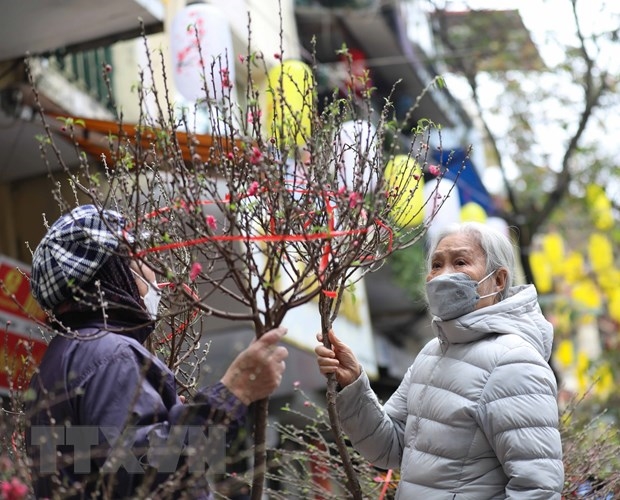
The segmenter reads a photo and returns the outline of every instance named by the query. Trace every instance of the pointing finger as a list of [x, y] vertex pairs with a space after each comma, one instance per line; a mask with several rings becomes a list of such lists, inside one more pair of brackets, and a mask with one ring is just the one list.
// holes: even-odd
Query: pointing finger
[[278, 327], [263, 334], [263, 335], [256, 341], [265, 345], [271, 345], [275, 344], [281, 340], [287, 332], [287, 329], [283, 327]]

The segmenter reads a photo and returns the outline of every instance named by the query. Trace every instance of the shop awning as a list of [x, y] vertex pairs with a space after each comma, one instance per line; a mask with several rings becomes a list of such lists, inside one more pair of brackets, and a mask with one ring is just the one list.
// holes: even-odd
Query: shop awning
[[108, 0], [103, 2], [98, 0], [66, 0], [58, 1], [18, 0], [3, 2], [2, 9], [2, 44], [0, 44], [0, 61], [4, 61], [21, 58], [27, 54], [36, 55], [48, 53], [60, 50], [68, 52], [91, 47], [107, 45], [111, 42], [138, 37], [142, 33], [141, 19], [145, 31], [149, 34], [163, 30], [164, 4], [161, 0]]
[[76, 117], [71, 118], [71, 126], [64, 126], [62, 120], [50, 117], [56, 122], [55, 127], [61, 131], [65, 139], [76, 144], [80, 150], [94, 157], [104, 157], [109, 166], [113, 166], [115, 161], [115, 152], [119, 144], [119, 140], [125, 144], [129, 144], [147, 154], [160, 155], [172, 148], [177, 149], [174, 144], [175, 140], [185, 162], [191, 162], [196, 155], [204, 162], [214, 161], [237, 148], [241, 151], [241, 140], [233, 141], [229, 139], [208, 134], [191, 134], [177, 130], [172, 136], [160, 128], [134, 124], [120, 124], [115, 121], [92, 119]]

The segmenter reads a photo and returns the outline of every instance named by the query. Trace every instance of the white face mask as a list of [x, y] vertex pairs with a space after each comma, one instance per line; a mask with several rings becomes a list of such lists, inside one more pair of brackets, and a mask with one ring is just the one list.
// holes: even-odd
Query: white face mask
[[157, 318], [158, 310], [161, 298], [161, 292], [159, 289], [156, 281], [150, 283], [142, 276], [138, 273], [132, 270], [133, 273], [147, 285], [148, 289], [147, 293], [142, 297], [145, 307], [151, 319], [154, 320]]

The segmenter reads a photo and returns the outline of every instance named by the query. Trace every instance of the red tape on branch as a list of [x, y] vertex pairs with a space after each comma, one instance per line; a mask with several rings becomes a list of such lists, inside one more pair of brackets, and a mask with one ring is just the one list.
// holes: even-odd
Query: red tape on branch
[[[189, 240], [157, 245], [137, 252], [135, 257], [142, 257], [148, 254], [200, 245], [210, 242], [227, 242], [231, 241], [248, 242], [299, 242], [315, 240], [327, 240], [321, 258], [320, 267], [321, 273], [327, 268], [331, 251], [329, 240], [339, 237], [366, 234], [370, 228], [343, 230], [335, 231], [334, 212], [335, 205], [330, 200], [335, 194], [328, 192], [323, 193], [327, 216], [327, 231], [309, 234], [275, 234], [275, 225], [273, 219], [269, 222], [273, 234], [250, 235], [211, 235]], [[214, 200], [200, 200], [189, 203], [181, 200], [174, 206], [164, 207], [146, 214], [144, 220], [151, 219], [176, 209], [188, 211], [194, 207], [215, 204]], [[379, 220], [375, 218], [375, 223], [389, 234], [388, 252], [391, 252], [393, 241], [393, 234], [391, 229]], [[290, 192], [305, 194], [311, 193], [311, 191], [293, 188]], [[228, 195], [218, 203], [230, 203], [230, 195]], [[303, 224], [305, 230], [312, 224], [309, 220]], [[255, 195], [245, 195], [239, 199], [251, 197]], [[374, 259], [370, 255], [365, 259]]]
[[[320, 281], [329, 265], [332, 251], [330, 240], [334, 238], [368, 233], [368, 228], [335, 231], [334, 213], [336, 206], [330, 199], [335, 195], [326, 191], [323, 195], [327, 216], [327, 231], [318, 233], [306, 234], [274, 234], [252, 235], [211, 235], [184, 241], [180, 241], [151, 247], [135, 253], [135, 257], [143, 257], [148, 254], [200, 245], [206, 243], [216, 241], [263, 242], [299, 242], [315, 240], [326, 240], [323, 247], [319, 267]], [[200, 200], [190, 203], [180, 200], [172, 206], [160, 208], [145, 215], [142, 220], [154, 219], [174, 210], [184, 210], [188, 212], [197, 206], [203, 206], [215, 204], [215, 200]], [[198, 308], [193, 308], [189, 318], [177, 327], [158, 343], [161, 345], [167, 343], [184, 330], [198, 315]], [[387, 254], [392, 251], [394, 237], [392, 229], [378, 219], [374, 219], [376, 226], [383, 229], [388, 235], [388, 241]], [[186, 283], [180, 284], [188, 294], [195, 300], [200, 302], [200, 298]], [[337, 297], [337, 291], [322, 290], [323, 294], [333, 299]], [[159, 284], [160, 289], [177, 287], [175, 283], [165, 282]], [[302, 224], [305, 230], [313, 224], [310, 218]], [[304, 194], [310, 194], [308, 190], [295, 189], [289, 191]], [[270, 221], [270, 229], [275, 233], [275, 225], [273, 217]], [[230, 194], [218, 203], [230, 203]], [[375, 260], [374, 255], [367, 255], [361, 260]], [[129, 232], [132, 226], [127, 226]], [[316, 214], [312, 212], [308, 215]], [[247, 198], [251, 196], [243, 196]]]

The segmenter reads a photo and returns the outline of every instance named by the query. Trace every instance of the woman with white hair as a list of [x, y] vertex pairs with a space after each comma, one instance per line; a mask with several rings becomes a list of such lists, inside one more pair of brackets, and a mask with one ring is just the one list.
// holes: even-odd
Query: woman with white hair
[[445, 500], [474, 499], [560, 499], [563, 483], [562, 447], [558, 426], [557, 383], [548, 362], [551, 354], [553, 331], [551, 324], [543, 317], [534, 285], [514, 286], [514, 255], [511, 241], [493, 228], [477, 223], [467, 223], [449, 227], [435, 236], [429, 247], [426, 289], [435, 337], [418, 354], [395, 393], [382, 405], [370, 387], [369, 380], [351, 350], [330, 331], [331, 350], [319, 344], [315, 349], [322, 374], [334, 373], [341, 388], [336, 399], [339, 418], [354, 447], [374, 465], [381, 468], [400, 468], [400, 482], [396, 498]]

